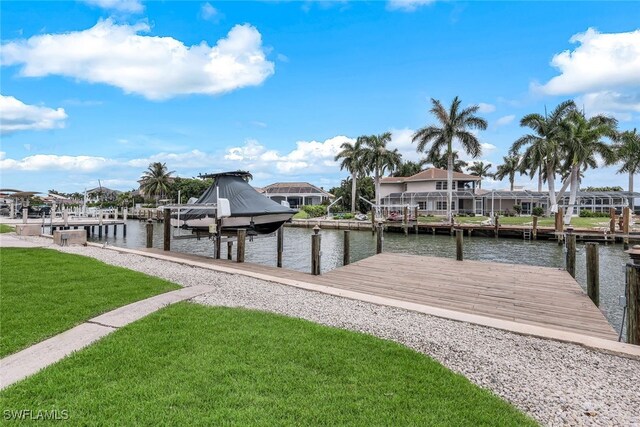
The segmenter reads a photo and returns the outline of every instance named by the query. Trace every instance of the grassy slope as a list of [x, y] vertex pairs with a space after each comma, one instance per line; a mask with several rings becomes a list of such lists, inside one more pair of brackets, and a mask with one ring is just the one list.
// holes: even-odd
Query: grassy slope
[[427, 357], [395, 343], [360, 334], [266, 313], [237, 309], [204, 307], [190, 303], [179, 303], [119, 330], [101, 341], [34, 376], [0, 393], [0, 406], [9, 410], [19, 408], [68, 410], [71, 425], [105, 424], [109, 425], [356, 425], [526, 426], [536, 424], [512, 406]]
[[0, 234], [3, 233], [7, 233], [12, 232], [14, 231], [14, 227], [6, 224], [0, 224]]
[[61, 253], [53, 250], [43, 249], [1, 248], [0, 253], [0, 329], [0, 356], [4, 356], [68, 329], [96, 315], [141, 299], [179, 288], [177, 285], [139, 273], [105, 264], [97, 260], [81, 256]]

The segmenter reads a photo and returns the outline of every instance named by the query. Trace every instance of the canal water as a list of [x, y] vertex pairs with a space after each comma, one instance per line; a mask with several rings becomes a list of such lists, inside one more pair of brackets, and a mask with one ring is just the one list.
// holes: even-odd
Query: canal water
[[[554, 241], [526, 241], [518, 239], [503, 239], [464, 236], [464, 259], [565, 268], [565, 249]], [[600, 287], [601, 309], [615, 330], [619, 331], [622, 321], [622, 308], [618, 302], [619, 295], [624, 295], [625, 281], [625, 265], [628, 259], [621, 244], [599, 246], [600, 266]], [[385, 233], [384, 238], [384, 251], [450, 258], [455, 258], [455, 237], [426, 234], [405, 236], [401, 233]], [[283, 267], [304, 272], [310, 272], [311, 236], [314, 232], [310, 229], [287, 227], [284, 231]], [[343, 230], [322, 230], [322, 254], [321, 267], [323, 272], [342, 266]], [[276, 236], [254, 238], [252, 242], [247, 239], [245, 260], [249, 262], [276, 266]], [[146, 244], [145, 223], [130, 219], [127, 223], [127, 237], [123, 238], [120, 226], [115, 237], [111, 228], [106, 239], [110, 245], [132, 248], [143, 248]], [[375, 236], [369, 231], [351, 231], [350, 249], [352, 262], [374, 255], [376, 246]], [[214, 242], [208, 239], [171, 240], [171, 250], [213, 257]], [[585, 245], [578, 242], [576, 260], [576, 279], [586, 292], [586, 267]], [[163, 248], [163, 224], [154, 224], [154, 247]], [[89, 239], [95, 242], [105, 242], [105, 237], [98, 239], [96, 234]], [[174, 235], [189, 233], [186, 231], [172, 229]], [[222, 243], [222, 257], [226, 259], [226, 244]], [[235, 260], [235, 244], [233, 256]]]

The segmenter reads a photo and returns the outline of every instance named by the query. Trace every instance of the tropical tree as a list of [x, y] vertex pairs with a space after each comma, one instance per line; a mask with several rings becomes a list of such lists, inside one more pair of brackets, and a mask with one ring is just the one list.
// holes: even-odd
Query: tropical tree
[[[563, 130], [562, 123], [566, 120], [569, 113], [575, 110], [575, 103], [571, 100], [560, 103], [548, 116], [535, 113], [529, 114], [523, 117], [520, 122], [521, 127], [530, 127], [534, 132], [521, 137], [511, 146], [510, 155], [519, 154], [521, 149], [526, 148], [522, 154], [522, 167], [528, 171], [529, 176], [533, 176], [537, 171], [540, 180], [546, 180], [548, 185], [550, 208], [553, 212], [557, 212], [557, 201], [555, 189], [555, 175], [563, 158], [561, 142]], [[539, 182], [539, 189], [542, 183]]]
[[513, 191], [514, 189], [515, 174], [520, 171], [520, 160], [519, 156], [515, 155], [510, 155], [503, 158], [503, 163], [497, 167], [497, 171], [494, 175], [495, 179], [502, 180], [506, 177], [508, 177], [510, 184], [510, 190]]
[[351, 175], [351, 213], [355, 213], [357, 206], [357, 179], [364, 174], [364, 165], [362, 161], [362, 142], [364, 137], [358, 137], [355, 143], [345, 142], [341, 144], [341, 150], [335, 157], [335, 161], [340, 160], [340, 169], [346, 169]]
[[145, 195], [154, 197], [157, 205], [160, 197], [168, 193], [173, 179], [171, 175], [175, 171], [168, 171], [167, 168], [166, 163], [152, 162], [146, 171], [144, 172], [140, 181], [140, 191]]
[[468, 172], [479, 177], [481, 179], [478, 183], [478, 189], [481, 189], [482, 178], [494, 176], [489, 172], [491, 168], [491, 163], [486, 164], [481, 161], [479, 162], [475, 162], [470, 166], [467, 169]]
[[364, 171], [374, 174], [375, 196], [376, 207], [380, 206], [380, 178], [387, 171], [391, 173], [401, 165], [401, 155], [397, 149], [389, 150], [386, 145], [391, 141], [391, 132], [386, 132], [385, 134], [373, 135], [361, 137], [362, 147], [362, 158]]
[[[640, 172], [640, 135], [634, 127], [633, 131], [624, 131], [617, 137], [618, 141], [615, 147], [617, 160], [622, 163], [618, 173], [628, 173], [629, 177], [629, 181], [628, 192], [634, 192], [634, 175]], [[632, 195], [629, 199], [629, 206], [632, 212], [634, 211], [634, 198]]]
[[428, 158], [433, 159], [438, 157], [443, 150], [447, 157], [447, 220], [452, 221], [452, 206], [453, 176], [454, 169], [453, 160], [453, 142], [459, 142], [466, 153], [476, 158], [482, 154], [481, 145], [477, 138], [469, 129], [485, 130], [487, 126], [486, 120], [475, 115], [480, 107], [476, 105], [462, 109], [460, 109], [461, 101], [457, 96], [453, 100], [448, 111], [440, 101], [432, 98], [432, 107], [430, 111], [435, 117], [439, 125], [429, 125], [418, 130], [413, 136], [412, 141], [418, 143], [417, 152], [428, 152]]
[[570, 197], [564, 220], [565, 224], [569, 224], [574, 211], [579, 181], [580, 169], [597, 168], [597, 155], [603, 158], [606, 163], [615, 163], [615, 152], [612, 146], [606, 143], [604, 138], [617, 139], [617, 119], [601, 115], [597, 115], [587, 119], [582, 112], [575, 110], [569, 114], [568, 119], [563, 122], [563, 147], [566, 157], [564, 169], [569, 171]]
[[424, 165], [430, 163], [427, 159], [423, 159], [417, 162], [410, 161], [402, 162], [398, 168], [393, 174], [393, 176], [398, 177], [409, 177], [414, 175], [422, 171]]
[[[426, 159], [427, 162], [432, 164], [434, 168], [444, 169], [448, 169], [448, 156], [446, 153], [442, 155], [436, 152], [429, 155]], [[468, 168], [468, 163], [464, 161], [459, 159], [458, 150], [452, 152], [453, 171], [462, 173], [464, 168]]]

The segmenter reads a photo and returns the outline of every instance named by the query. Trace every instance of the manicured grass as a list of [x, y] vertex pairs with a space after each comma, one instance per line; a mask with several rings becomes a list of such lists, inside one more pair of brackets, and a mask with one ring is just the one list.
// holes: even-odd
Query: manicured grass
[[[572, 226], [576, 228], [598, 228], [606, 226], [605, 223], [608, 224], [609, 218], [592, 218], [572, 217], [571, 222]], [[505, 217], [501, 216], [499, 219], [500, 224], [505, 225], [521, 225], [531, 223], [533, 219], [531, 216], [509, 217]], [[474, 217], [456, 217], [454, 222], [462, 224], [478, 224], [489, 219], [485, 216], [476, 216]], [[537, 224], [542, 227], [554, 227], [554, 217], [540, 217]], [[420, 223], [439, 223], [444, 217], [420, 217]]]
[[24, 408], [68, 411], [69, 419], [64, 425], [314, 425], [360, 425], [524, 426], [536, 424], [512, 406], [427, 357], [395, 343], [370, 336], [327, 327], [301, 320], [260, 312], [238, 309], [206, 307], [190, 303], [180, 303], [159, 311], [112, 334], [97, 343], [0, 393], [0, 405], [7, 410]]
[[293, 219], [309, 219], [310, 217], [308, 213], [302, 210], [293, 215]]
[[14, 227], [6, 224], [0, 224], [0, 234], [3, 233], [7, 233], [12, 232], [16, 229]]
[[40, 248], [1, 248], [0, 253], [1, 266], [0, 271], [0, 356], [4, 356], [71, 328], [96, 315], [144, 298], [179, 288], [175, 284], [122, 268], [110, 266], [94, 259]]

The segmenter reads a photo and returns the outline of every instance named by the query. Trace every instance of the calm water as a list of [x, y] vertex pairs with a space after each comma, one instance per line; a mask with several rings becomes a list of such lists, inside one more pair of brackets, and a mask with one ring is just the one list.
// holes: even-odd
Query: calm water
[[[501, 239], [464, 236], [464, 259], [481, 260], [517, 264], [539, 265], [549, 267], [564, 268], [565, 260], [564, 248], [553, 241], [526, 241], [518, 239]], [[622, 319], [622, 309], [618, 304], [618, 296], [624, 295], [625, 267], [628, 257], [623, 251], [622, 244], [612, 245], [600, 245], [600, 287], [601, 309], [614, 328], [619, 331]], [[455, 238], [447, 236], [434, 236], [427, 234], [405, 236], [400, 233], [387, 233], [384, 237], [384, 250], [390, 252], [405, 253], [438, 257], [455, 258]], [[310, 272], [311, 229], [285, 228], [283, 267], [306, 272]], [[342, 265], [342, 246], [343, 232], [339, 230], [322, 230], [322, 271], [328, 271]], [[252, 243], [247, 240], [245, 260], [250, 262], [276, 266], [276, 240], [274, 236], [255, 238]], [[127, 237], [123, 238], [120, 226], [116, 238], [109, 229], [108, 243], [120, 247], [141, 248], [146, 246], [145, 223], [130, 219], [127, 229]], [[370, 232], [351, 231], [351, 252], [352, 262], [374, 255], [376, 245], [375, 236]], [[172, 250], [213, 257], [213, 241], [206, 239], [188, 239], [184, 240], [171, 240]], [[585, 245], [578, 242], [576, 274], [578, 283], [586, 290]], [[154, 224], [154, 247], [163, 248], [163, 228], [161, 224]], [[226, 244], [222, 243], [222, 257], [226, 258]], [[173, 234], [188, 233], [184, 231], [173, 230]], [[91, 241], [102, 241], [95, 235]]]

